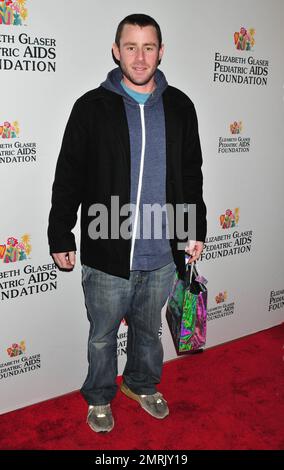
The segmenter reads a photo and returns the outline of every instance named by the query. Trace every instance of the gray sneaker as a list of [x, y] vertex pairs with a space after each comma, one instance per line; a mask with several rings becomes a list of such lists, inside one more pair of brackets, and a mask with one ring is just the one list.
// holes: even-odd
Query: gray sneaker
[[121, 386], [121, 390], [127, 397], [131, 398], [140, 403], [141, 407], [152, 416], [159, 419], [162, 419], [169, 415], [169, 409], [166, 401], [161, 393], [157, 392], [151, 395], [140, 395], [136, 394], [130, 390], [128, 386], [123, 382]]
[[96, 432], [108, 432], [112, 430], [114, 426], [114, 421], [111, 409], [110, 404], [105, 405], [101, 405], [89, 406], [87, 418], [87, 422], [92, 430]]

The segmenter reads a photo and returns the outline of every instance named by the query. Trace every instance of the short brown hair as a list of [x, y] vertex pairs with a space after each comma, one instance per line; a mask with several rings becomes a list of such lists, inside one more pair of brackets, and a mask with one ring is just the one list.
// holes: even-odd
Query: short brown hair
[[147, 15], [143, 14], [132, 14], [127, 16], [126, 16], [118, 25], [115, 37], [115, 42], [119, 48], [122, 31], [122, 30], [125, 24], [136, 25], [140, 26], [141, 27], [149, 26], [153, 26], [156, 30], [160, 49], [162, 42], [162, 36], [160, 27], [158, 23], [151, 17]]

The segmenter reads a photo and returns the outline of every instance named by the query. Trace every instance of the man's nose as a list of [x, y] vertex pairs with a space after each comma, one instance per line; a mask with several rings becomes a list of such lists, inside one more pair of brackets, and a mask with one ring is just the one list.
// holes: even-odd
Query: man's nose
[[136, 59], [140, 61], [144, 61], [144, 52], [143, 48], [137, 48], [137, 50]]

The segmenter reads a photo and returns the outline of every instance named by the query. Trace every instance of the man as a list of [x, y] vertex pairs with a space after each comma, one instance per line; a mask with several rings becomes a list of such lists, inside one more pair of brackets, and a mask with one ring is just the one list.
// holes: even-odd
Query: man
[[[190, 99], [180, 91], [168, 85], [164, 75], [158, 68], [164, 52], [160, 28], [154, 18], [141, 14], [135, 14], [127, 17], [119, 24], [112, 50], [113, 56], [119, 67], [111, 71], [100, 87], [87, 93], [76, 101], [67, 124], [56, 169], [48, 231], [50, 251], [59, 268], [71, 270], [75, 265], [76, 244], [71, 231], [76, 223], [78, 209], [81, 203], [81, 246], [82, 280], [90, 328], [88, 344], [89, 373], [80, 391], [89, 405], [87, 423], [95, 432], [108, 432], [115, 426], [110, 403], [117, 392], [117, 333], [122, 319], [126, 318], [128, 326], [127, 358], [121, 391], [130, 398], [138, 402], [144, 410], [155, 418], [164, 419], [169, 413], [167, 402], [156, 388], [161, 378], [163, 354], [159, 333], [161, 322], [161, 310], [166, 301], [172, 285], [176, 269], [181, 277], [185, 271], [185, 244], [181, 250], [178, 245], [181, 240], [174, 229], [170, 238], [168, 230], [172, 220], [167, 209], [166, 216], [159, 214], [160, 236], [155, 238], [149, 219], [141, 221], [141, 210], [155, 204], [161, 207], [189, 204], [196, 204], [196, 237], [187, 237], [186, 251], [192, 255], [191, 263], [200, 257], [206, 234], [206, 209], [202, 195], [202, 160], [195, 109]], [[121, 228], [127, 221], [124, 207], [132, 207], [128, 236], [120, 232], [114, 234], [112, 223], [117, 216]], [[95, 218], [101, 207], [104, 216]], [[119, 200], [113, 207], [114, 196]]]

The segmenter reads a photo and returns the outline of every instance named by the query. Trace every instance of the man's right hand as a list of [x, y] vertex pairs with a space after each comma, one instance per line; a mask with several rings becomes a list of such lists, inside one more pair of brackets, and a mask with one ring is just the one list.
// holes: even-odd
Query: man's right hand
[[76, 256], [74, 251], [70, 251], [72, 252], [55, 253], [51, 254], [55, 262], [59, 267], [60, 268], [64, 269], [71, 270], [74, 268], [76, 260], [75, 256]]

